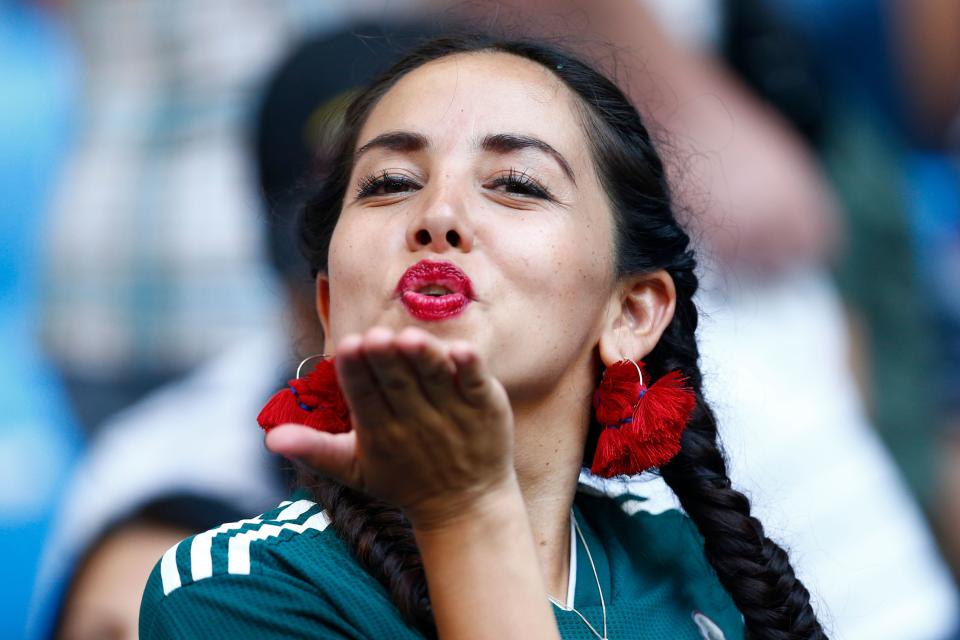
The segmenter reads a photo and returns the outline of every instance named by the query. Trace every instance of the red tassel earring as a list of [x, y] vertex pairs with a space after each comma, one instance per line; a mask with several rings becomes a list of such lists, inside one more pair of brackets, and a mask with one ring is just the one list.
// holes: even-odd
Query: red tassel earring
[[[350, 419], [348, 406], [338, 384], [333, 359], [324, 355], [308, 358], [301, 362], [297, 370], [297, 377], [288, 381], [288, 387], [274, 394], [257, 416], [257, 423], [266, 431], [284, 423], [294, 423], [306, 425], [318, 430], [334, 433], [346, 432], [350, 430]], [[307, 361], [315, 357], [325, 357], [307, 376], [300, 377], [300, 370]]]
[[597, 420], [602, 427], [591, 468], [593, 474], [607, 478], [619, 475], [633, 475], [650, 468], [663, 466], [680, 451], [680, 438], [696, 402], [694, 394], [679, 371], [670, 371], [648, 388], [644, 383], [642, 365], [630, 360], [622, 360], [608, 367], [594, 396], [593, 404]]

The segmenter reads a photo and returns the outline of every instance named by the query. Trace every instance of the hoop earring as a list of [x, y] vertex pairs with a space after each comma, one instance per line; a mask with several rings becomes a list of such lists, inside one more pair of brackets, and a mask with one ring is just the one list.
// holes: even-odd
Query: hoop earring
[[301, 361], [296, 369], [295, 378], [299, 379], [301, 376], [301, 371], [304, 365], [305, 364], [312, 359], [321, 358], [327, 359], [332, 357], [330, 355], [325, 353], [308, 356]]
[[600, 385], [594, 394], [593, 405], [597, 421], [602, 427], [591, 467], [591, 473], [607, 478], [620, 475], [634, 475], [651, 468], [663, 466], [679, 453], [682, 434], [696, 403], [695, 394], [680, 371], [672, 371], [664, 375], [648, 388], [644, 383], [643, 364], [626, 358], [613, 364], [604, 371]]
[[[318, 430], [334, 433], [348, 432], [351, 428], [349, 410], [337, 380], [334, 358], [327, 354], [315, 354], [303, 359], [298, 365], [295, 378], [288, 381], [287, 387], [275, 393], [261, 410], [257, 418], [258, 423], [266, 432], [281, 424], [293, 423], [306, 425]], [[311, 372], [301, 378], [301, 371], [307, 362], [317, 358], [323, 358]]]

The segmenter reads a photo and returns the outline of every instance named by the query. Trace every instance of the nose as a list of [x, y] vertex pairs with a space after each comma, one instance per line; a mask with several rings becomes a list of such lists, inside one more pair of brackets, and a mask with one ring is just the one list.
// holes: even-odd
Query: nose
[[463, 201], [449, 190], [444, 193], [439, 193], [425, 203], [426, 207], [415, 215], [407, 229], [407, 244], [411, 251], [431, 250], [438, 253], [454, 250], [469, 252], [472, 248], [474, 240], [474, 231]]

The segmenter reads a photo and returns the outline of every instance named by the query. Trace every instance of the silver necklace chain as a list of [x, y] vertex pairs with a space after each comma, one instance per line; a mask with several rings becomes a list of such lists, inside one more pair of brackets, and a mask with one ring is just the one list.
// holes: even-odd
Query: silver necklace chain
[[607, 631], [606, 610], [604, 598], [597, 571], [589, 547], [586, 542], [584, 536], [576, 519], [574, 512], [571, 509], [571, 516], [574, 527], [586, 551], [597, 586], [601, 604], [603, 628], [603, 634], [601, 635], [582, 613], [572, 606], [562, 604], [549, 594], [547, 596], [550, 602], [561, 609], [572, 611], [577, 614], [595, 636], [600, 640], [608, 640]]

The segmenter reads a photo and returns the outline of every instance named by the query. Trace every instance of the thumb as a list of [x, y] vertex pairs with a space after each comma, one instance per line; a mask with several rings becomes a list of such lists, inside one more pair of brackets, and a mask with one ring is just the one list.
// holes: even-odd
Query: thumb
[[310, 470], [355, 488], [362, 489], [362, 482], [356, 457], [356, 431], [334, 434], [320, 431], [300, 424], [284, 424], [271, 429], [265, 436], [265, 444], [268, 450], [304, 465]]

